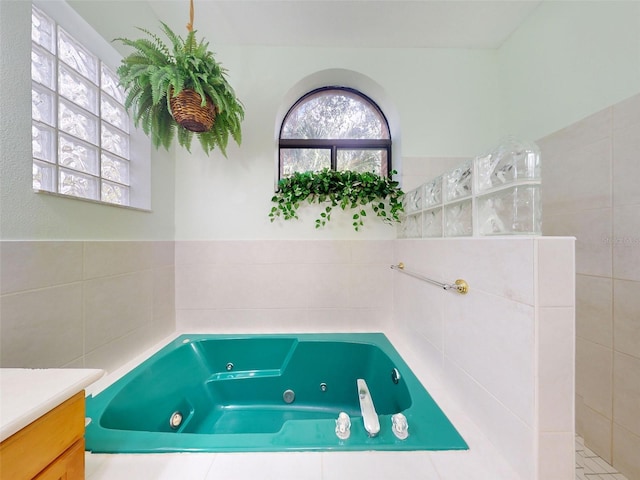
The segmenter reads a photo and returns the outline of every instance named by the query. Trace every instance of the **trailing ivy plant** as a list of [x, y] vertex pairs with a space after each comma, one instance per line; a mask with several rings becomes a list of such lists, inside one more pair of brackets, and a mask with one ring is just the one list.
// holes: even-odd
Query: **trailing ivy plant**
[[297, 211], [303, 202], [323, 204], [327, 204], [315, 222], [315, 228], [324, 227], [331, 218], [332, 211], [336, 206], [343, 210], [354, 209], [352, 224], [357, 232], [363, 225], [367, 212], [364, 207], [368, 205], [378, 218], [388, 224], [400, 221], [400, 214], [403, 210], [402, 201], [403, 192], [399, 187], [399, 183], [388, 177], [382, 177], [372, 172], [338, 171], [325, 169], [317, 172], [298, 172], [280, 180], [276, 193], [271, 199], [276, 205], [272, 207], [269, 216], [272, 223], [278, 216], [285, 220], [298, 219]]

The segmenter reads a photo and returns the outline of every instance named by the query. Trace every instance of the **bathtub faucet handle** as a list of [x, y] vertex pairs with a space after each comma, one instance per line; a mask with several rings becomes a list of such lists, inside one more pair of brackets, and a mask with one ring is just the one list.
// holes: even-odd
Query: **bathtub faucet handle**
[[335, 432], [339, 439], [345, 440], [349, 438], [351, 425], [350, 418], [348, 414], [344, 412], [340, 412], [336, 423]]
[[403, 440], [407, 438], [409, 434], [408, 429], [408, 423], [406, 418], [401, 412], [396, 414], [392, 415], [392, 430], [395, 436], [399, 439]]

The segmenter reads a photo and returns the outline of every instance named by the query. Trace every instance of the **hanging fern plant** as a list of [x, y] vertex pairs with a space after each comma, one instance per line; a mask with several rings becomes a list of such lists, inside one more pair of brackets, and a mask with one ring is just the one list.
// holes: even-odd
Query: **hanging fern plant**
[[334, 208], [338, 207], [342, 210], [353, 209], [352, 220], [352, 227], [358, 232], [364, 225], [364, 221], [367, 216], [367, 211], [364, 207], [369, 206], [377, 218], [388, 224], [392, 224], [400, 221], [400, 214], [403, 210], [402, 201], [403, 192], [399, 187], [399, 183], [388, 177], [383, 177], [370, 172], [338, 171], [325, 169], [317, 172], [298, 172], [279, 181], [276, 193], [271, 199], [274, 204], [269, 214], [272, 223], [279, 217], [285, 220], [298, 219], [298, 209], [305, 201], [310, 204], [326, 204], [324, 209], [315, 221], [315, 228], [324, 227], [331, 217]]
[[[208, 50], [208, 41], [197, 41], [193, 27], [193, 3], [191, 3], [191, 22], [187, 25], [188, 35], [184, 39], [172, 31], [165, 23], [161, 22], [161, 28], [168, 40], [168, 44], [157, 35], [145, 29], [138, 29], [149, 37], [133, 40], [122, 38], [115, 39], [136, 50], [125, 58], [117, 71], [120, 81], [126, 92], [125, 107], [132, 112], [135, 125], [140, 126], [150, 138], [155, 148], [162, 146], [168, 150], [175, 136], [178, 143], [190, 151], [194, 133], [207, 154], [217, 146], [225, 156], [230, 135], [239, 146], [241, 142], [241, 123], [244, 118], [244, 108], [226, 78], [226, 70], [216, 61], [212, 52]], [[184, 114], [187, 118], [181, 118], [178, 114]]]

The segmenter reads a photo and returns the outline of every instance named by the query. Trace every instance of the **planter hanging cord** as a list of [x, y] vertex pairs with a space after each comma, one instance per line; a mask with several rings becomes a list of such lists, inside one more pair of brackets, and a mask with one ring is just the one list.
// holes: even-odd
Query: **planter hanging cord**
[[194, 5], [193, 0], [190, 0], [190, 20], [186, 27], [189, 32], [192, 32], [193, 30], [194, 14]]

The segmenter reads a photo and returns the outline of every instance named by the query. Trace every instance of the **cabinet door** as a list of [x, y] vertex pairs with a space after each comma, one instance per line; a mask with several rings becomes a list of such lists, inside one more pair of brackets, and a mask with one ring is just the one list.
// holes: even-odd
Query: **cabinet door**
[[38, 475], [33, 480], [84, 480], [85, 455], [84, 452], [84, 439], [81, 439], [66, 451]]
[[34, 478], [77, 442], [83, 439], [84, 432], [85, 402], [83, 390], [2, 442], [0, 446], [0, 457], [2, 465], [0, 472], [0, 480], [29, 480]]

